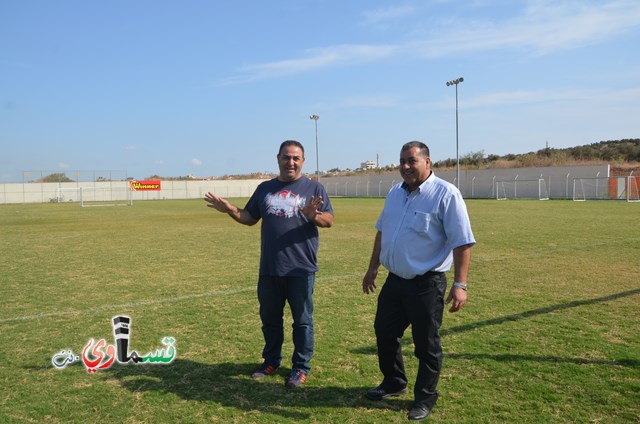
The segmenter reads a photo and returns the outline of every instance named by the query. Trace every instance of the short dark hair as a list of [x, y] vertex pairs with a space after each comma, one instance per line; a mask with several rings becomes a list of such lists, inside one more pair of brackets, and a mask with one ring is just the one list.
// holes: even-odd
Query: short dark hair
[[278, 153], [279, 156], [284, 148], [288, 146], [295, 146], [300, 148], [303, 154], [303, 159], [304, 157], [304, 149], [303, 145], [299, 142], [295, 140], [286, 140], [281, 143]]
[[401, 151], [405, 151], [415, 147], [418, 147], [421, 155], [425, 157], [429, 157], [430, 155], [429, 148], [423, 143], [419, 141], [412, 141], [405, 143], [402, 147]]

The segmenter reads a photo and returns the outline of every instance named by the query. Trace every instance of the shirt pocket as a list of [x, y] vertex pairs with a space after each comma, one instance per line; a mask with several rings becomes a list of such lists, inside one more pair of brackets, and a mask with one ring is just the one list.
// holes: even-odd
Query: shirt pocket
[[415, 211], [410, 223], [409, 228], [418, 233], [427, 233], [429, 229], [431, 223], [433, 219], [433, 214]]

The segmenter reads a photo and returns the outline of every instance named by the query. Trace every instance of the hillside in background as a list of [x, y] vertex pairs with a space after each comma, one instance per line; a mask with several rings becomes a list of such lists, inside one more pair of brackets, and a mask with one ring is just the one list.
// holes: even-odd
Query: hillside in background
[[[520, 154], [509, 154], [502, 156], [491, 154], [486, 155], [484, 151], [468, 153], [460, 157], [460, 168], [465, 169], [485, 169], [559, 166], [574, 166], [607, 163], [611, 165], [611, 176], [626, 176], [632, 171], [636, 174], [640, 174], [640, 139], [615, 140], [603, 141], [586, 145], [561, 149], [548, 147], [537, 151]], [[366, 170], [360, 169], [355, 170], [334, 168], [322, 174], [323, 177], [386, 173], [398, 171], [398, 165], [389, 165], [378, 168]], [[239, 179], [272, 178], [277, 177], [276, 173], [255, 173], [246, 175], [227, 175], [220, 177], [210, 177], [214, 179], [223, 179], [232, 180]], [[433, 168], [443, 170], [455, 169], [456, 165], [455, 157], [433, 163]], [[309, 171], [308, 176], [314, 180], [315, 175]], [[163, 177], [153, 176], [162, 179], [173, 179]]]
[[[640, 174], [640, 139], [624, 139], [618, 140], [603, 141], [586, 145], [561, 149], [547, 147], [538, 151], [521, 154], [508, 154], [503, 156], [492, 154], [487, 155], [484, 151], [474, 152], [460, 156], [460, 169], [485, 169], [510, 168], [561, 166], [574, 166], [607, 163], [611, 165], [611, 176], [627, 176], [632, 170], [636, 174]], [[398, 166], [387, 166], [376, 169], [366, 170], [348, 170], [332, 169], [322, 176], [341, 176], [397, 172]], [[432, 163], [433, 169], [446, 170], [456, 169], [456, 158], [451, 158]]]
[[[567, 166], [592, 165], [605, 163], [611, 166], [611, 176], [628, 176], [632, 171], [636, 175], [640, 175], [640, 139], [616, 140], [602, 141], [586, 145], [561, 149], [548, 147], [537, 151], [520, 154], [509, 154], [502, 156], [491, 154], [486, 155], [484, 151], [468, 153], [460, 156], [460, 169], [486, 169]], [[278, 176], [274, 173], [257, 173], [219, 176], [206, 178], [189, 176], [168, 176], [152, 175], [147, 179], [158, 179], [167, 181], [176, 180], [229, 180], [268, 179]], [[376, 169], [349, 169], [343, 170], [335, 168], [323, 173], [322, 177], [358, 175], [389, 173], [398, 171], [398, 165], [389, 165]], [[65, 173], [54, 173], [41, 178], [34, 182], [73, 182]], [[451, 170], [456, 168], [456, 162], [455, 158], [433, 162], [432, 168], [442, 170]], [[309, 178], [316, 179], [313, 171], [306, 174]], [[101, 177], [100, 181], [108, 181]]]
[[[586, 145], [561, 149], [547, 147], [536, 152], [531, 152], [523, 154], [510, 154], [502, 156], [489, 154], [485, 156], [484, 151], [466, 154], [460, 157], [460, 167], [466, 169], [480, 169], [528, 167], [565, 166], [585, 165], [603, 163], [611, 164], [611, 176], [626, 175], [633, 170], [640, 171], [640, 139], [624, 139], [618, 140], [603, 141]], [[454, 168], [456, 164], [455, 158], [435, 162], [432, 167], [442, 169]]]

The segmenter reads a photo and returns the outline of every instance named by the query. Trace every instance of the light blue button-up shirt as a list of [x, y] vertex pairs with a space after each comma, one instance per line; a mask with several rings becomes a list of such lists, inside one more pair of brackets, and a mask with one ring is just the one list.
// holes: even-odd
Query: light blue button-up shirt
[[457, 247], [475, 243], [465, 203], [459, 190], [453, 185], [439, 178], [432, 172], [428, 179], [415, 190], [409, 193], [405, 188], [404, 183], [396, 184], [388, 193], [383, 210], [376, 224], [376, 229], [382, 233], [380, 263], [391, 272], [405, 279], [410, 279], [430, 271], [446, 272], [450, 269], [453, 261], [452, 250]]

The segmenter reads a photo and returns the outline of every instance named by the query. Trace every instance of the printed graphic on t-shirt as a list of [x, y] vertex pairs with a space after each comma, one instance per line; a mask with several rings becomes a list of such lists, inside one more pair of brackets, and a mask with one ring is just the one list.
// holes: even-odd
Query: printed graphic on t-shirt
[[268, 207], [265, 213], [283, 217], [290, 218], [296, 215], [298, 210], [304, 206], [306, 199], [288, 190], [283, 190], [276, 193], [268, 193], [265, 197], [265, 202]]

